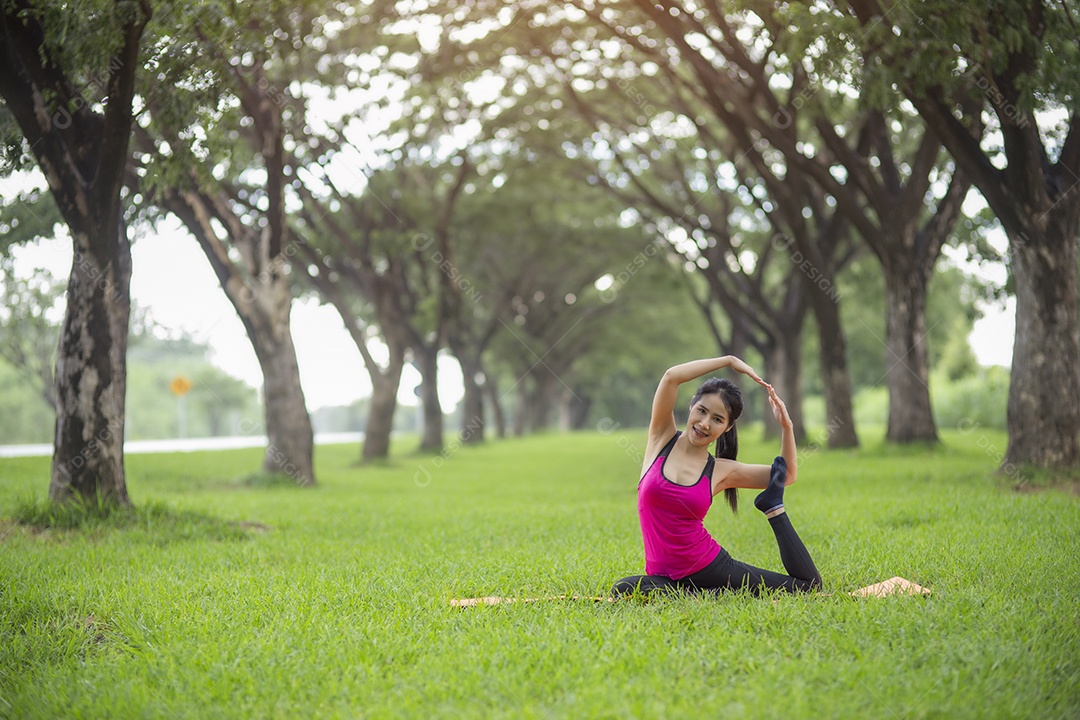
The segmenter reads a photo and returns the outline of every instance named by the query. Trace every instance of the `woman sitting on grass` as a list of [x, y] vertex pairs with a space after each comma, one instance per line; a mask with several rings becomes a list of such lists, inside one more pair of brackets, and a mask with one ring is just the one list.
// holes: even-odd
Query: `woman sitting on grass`
[[[667, 369], [654, 395], [646, 454], [646, 463], [638, 489], [638, 508], [644, 544], [646, 575], [623, 578], [611, 588], [614, 596], [665, 589], [683, 589], [691, 592], [746, 588], [757, 594], [763, 588], [803, 591], [821, 588], [821, 578], [782, 505], [784, 488], [796, 480], [796, 449], [792, 423], [782, 399], [745, 362], [732, 356], [688, 362]], [[727, 366], [748, 376], [768, 390], [771, 408], [782, 429], [781, 455], [770, 465], [751, 465], [735, 461], [738, 449], [736, 422], [744, 408], [740, 390], [728, 380], [713, 378], [703, 382], [691, 401], [685, 433], [677, 430], [673, 411], [680, 385]], [[716, 494], [723, 491], [733, 512], [737, 511], [737, 488], [763, 489], [753, 504], [769, 518], [787, 575], [757, 568], [736, 560], [714, 540], [702, 524]], [[716, 441], [715, 457], [708, 452], [709, 444]]]

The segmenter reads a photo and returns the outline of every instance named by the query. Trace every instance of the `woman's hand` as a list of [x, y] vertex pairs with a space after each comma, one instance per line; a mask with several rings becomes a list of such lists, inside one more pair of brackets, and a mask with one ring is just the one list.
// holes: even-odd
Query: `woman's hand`
[[729, 368], [746, 375], [762, 386], [767, 388], [771, 388], [746, 362], [734, 356], [728, 356], [730, 360]]
[[793, 423], [788, 413], [786, 406], [776, 393], [774, 388], [771, 385], [765, 384], [769, 393], [769, 402], [775, 418], [782, 428], [786, 430], [793, 430]]

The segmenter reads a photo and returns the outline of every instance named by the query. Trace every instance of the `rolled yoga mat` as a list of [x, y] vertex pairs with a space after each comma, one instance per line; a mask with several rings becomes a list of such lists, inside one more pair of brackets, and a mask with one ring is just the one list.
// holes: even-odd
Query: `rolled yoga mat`
[[[904, 578], [897, 576], [887, 580], [860, 588], [850, 593], [852, 597], [883, 597], [891, 595], [915, 595], [924, 596], [932, 594], [930, 590]], [[471, 607], [481, 605], [494, 605], [519, 602], [531, 602], [561, 600], [586, 600], [596, 602], [616, 602], [615, 598], [609, 597], [560, 595], [537, 598], [512, 598], [496, 596], [456, 599], [450, 601], [452, 606], [461, 607]]]

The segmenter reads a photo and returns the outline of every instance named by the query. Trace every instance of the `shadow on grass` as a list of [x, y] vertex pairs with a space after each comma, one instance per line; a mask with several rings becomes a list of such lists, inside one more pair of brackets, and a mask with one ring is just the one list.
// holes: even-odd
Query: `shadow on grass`
[[46, 499], [30, 498], [16, 504], [12, 520], [37, 535], [76, 534], [94, 536], [123, 531], [157, 544], [193, 540], [234, 541], [247, 539], [254, 532], [263, 532], [271, 529], [259, 523], [226, 521], [219, 518], [188, 510], [178, 510], [161, 503], [152, 502], [137, 506], [123, 506], [101, 501], [75, 501], [59, 503]]
[[1054, 469], [1036, 468], [1029, 465], [1017, 468], [1010, 468], [1010, 472], [999, 468], [998, 476], [1008, 482], [1010, 487], [1017, 493], [1033, 493], [1047, 491], [1061, 491], [1075, 495], [1080, 495], [1080, 470], [1075, 468], [1069, 469]]
[[302, 489], [309, 489], [317, 486], [311, 485], [302, 485], [293, 477], [284, 473], [275, 473], [260, 471], [239, 477], [229, 483], [233, 487], [260, 489], [285, 489], [289, 488]]

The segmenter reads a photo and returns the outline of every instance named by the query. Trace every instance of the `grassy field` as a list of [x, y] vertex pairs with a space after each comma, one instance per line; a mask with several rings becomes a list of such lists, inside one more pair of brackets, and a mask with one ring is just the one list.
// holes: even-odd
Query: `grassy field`
[[[34, 529], [10, 520], [17, 507], [47, 488], [48, 459], [0, 460], [0, 718], [410, 717], [571, 718], [777, 717], [794, 718], [1077, 718], [1080, 710], [1080, 497], [1068, 489], [1016, 492], [1013, 481], [993, 475], [1005, 436], [977, 430], [946, 435], [940, 448], [890, 449], [869, 438], [860, 452], [803, 451], [799, 483], [788, 490], [788, 509], [833, 595], [768, 598], [731, 594], [716, 598], [674, 597], [616, 604], [562, 601], [464, 609], [450, 607], [451, 598], [483, 595], [597, 594], [643, 566], [634, 497], [644, 433], [548, 435], [455, 449], [443, 457], [409, 455], [412, 439], [398, 443], [396, 459], [385, 467], [357, 467], [355, 446], [317, 448], [318, 489], [244, 478], [261, 457], [258, 450], [128, 457], [128, 490], [144, 510], [130, 528]], [[771, 532], [745, 490], [737, 518], [718, 502], [706, 524], [737, 559], [781, 569]], [[930, 598], [851, 599], [845, 592], [898, 574], [933, 589]], [[768, 463], [775, 452], [744, 431], [742, 459]]]

